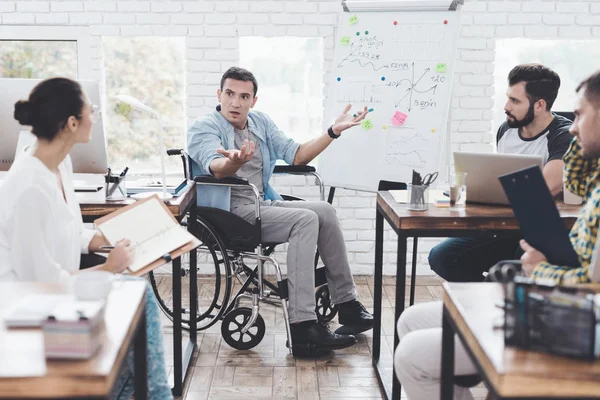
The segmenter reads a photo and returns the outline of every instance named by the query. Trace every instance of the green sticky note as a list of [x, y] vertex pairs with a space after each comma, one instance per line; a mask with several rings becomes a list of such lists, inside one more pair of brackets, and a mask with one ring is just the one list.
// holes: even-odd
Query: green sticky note
[[371, 120], [363, 120], [361, 124], [362, 127], [366, 130], [371, 130], [369, 129], [373, 128], [373, 124]]
[[444, 63], [440, 63], [436, 65], [436, 72], [439, 73], [445, 73], [446, 71], [447, 65]]
[[353, 16], [349, 19], [349, 24], [351, 25], [355, 25], [358, 21], [358, 17], [355, 15]]
[[341, 44], [345, 46], [349, 45], [350, 43], [350, 37], [345, 36], [341, 38]]

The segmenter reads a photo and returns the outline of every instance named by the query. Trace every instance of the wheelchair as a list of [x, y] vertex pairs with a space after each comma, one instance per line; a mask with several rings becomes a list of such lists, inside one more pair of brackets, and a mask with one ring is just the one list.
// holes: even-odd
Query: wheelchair
[[[214, 264], [214, 275], [207, 279], [198, 274], [197, 316], [191, 316], [188, 308], [183, 308], [182, 322], [184, 330], [189, 328], [191, 318], [196, 318], [198, 331], [206, 330], [221, 320], [221, 332], [225, 342], [235, 349], [248, 350], [260, 343], [265, 333], [265, 323], [259, 312], [261, 301], [281, 304], [287, 333], [288, 347], [292, 353], [292, 342], [288, 317], [287, 302], [288, 292], [287, 279], [283, 279], [279, 264], [273, 255], [276, 246], [282, 243], [266, 243], [261, 240], [260, 191], [246, 180], [233, 177], [217, 179], [209, 175], [193, 177], [197, 185], [213, 185], [252, 190], [255, 196], [255, 220], [253, 224], [230, 212], [210, 207], [197, 207], [197, 231], [193, 234], [202, 242], [197, 251], [198, 264]], [[315, 258], [316, 313], [319, 321], [330, 322], [337, 313], [337, 306], [332, 305], [323, 267], [317, 268], [319, 256], [317, 251]], [[324, 200], [324, 184], [313, 166], [275, 166], [274, 174], [313, 175], [320, 188], [320, 199]], [[150, 272], [149, 279], [160, 308], [172, 321], [173, 313], [169, 305], [169, 293], [159, 291], [160, 276]], [[185, 179], [192, 177], [190, 157], [181, 149], [169, 149], [166, 153], [170, 156], [181, 156]], [[265, 265], [271, 265], [275, 268], [276, 283], [265, 278]], [[242, 298], [251, 300], [251, 307], [239, 307]], [[182, 265], [183, 282], [189, 274], [189, 266]], [[232, 297], [234, 279], [242, 286]], [[283, 195], [284, 200], [303, 201], [295, 196]], [[249, 266], [246, 261], [254, 261], [256, 266]], [[187, 225], [185, 218], [182, 224]]]

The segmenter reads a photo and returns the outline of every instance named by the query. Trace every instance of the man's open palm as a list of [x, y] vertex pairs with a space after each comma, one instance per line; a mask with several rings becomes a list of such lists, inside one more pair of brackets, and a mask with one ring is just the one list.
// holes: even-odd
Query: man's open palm
[[223, 155], [232, 161], [237, 164], [243, 164], [251, 160], [254, 154], [255, 150], [255, 141], [249, 141], [246, 139], [243, 144], [239, 150], [235, 149], [227, 150], [220, 148], [216, 150], [218, 153]]
[[350, 110], [352, 106], [350, 104], [346, 106], [343, 112], [335, 121], [332, 128], [335, 134], [339, 134], [345, 130], [355, 126], [358, 126], [368, 113], [367, 107], [364, 107], [364, 110], [355, 114], [349, 114]]

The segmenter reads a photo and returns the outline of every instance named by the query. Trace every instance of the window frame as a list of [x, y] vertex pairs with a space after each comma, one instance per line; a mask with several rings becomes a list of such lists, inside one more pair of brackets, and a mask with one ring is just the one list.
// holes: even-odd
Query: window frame
[[91, 38], [90, 31], [88, 26], [69, 26], [47, 25], [0, 25], [0, 41], [62, 41], [75, 42], [77, 51], [77, 80], [91, 80], [94, 78], [92, 66]]

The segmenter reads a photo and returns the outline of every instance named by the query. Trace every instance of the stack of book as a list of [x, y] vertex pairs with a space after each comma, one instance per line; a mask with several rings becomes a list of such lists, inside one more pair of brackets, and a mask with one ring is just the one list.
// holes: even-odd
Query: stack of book
[[104, 331], [104, 313], [105, 309], [103, 301], [72, 301], [62, 303], [55, 307], [43, 324], [43, 332], [46, 358], [77, 359], [86, 359], [92, 357], [101, 345]]

